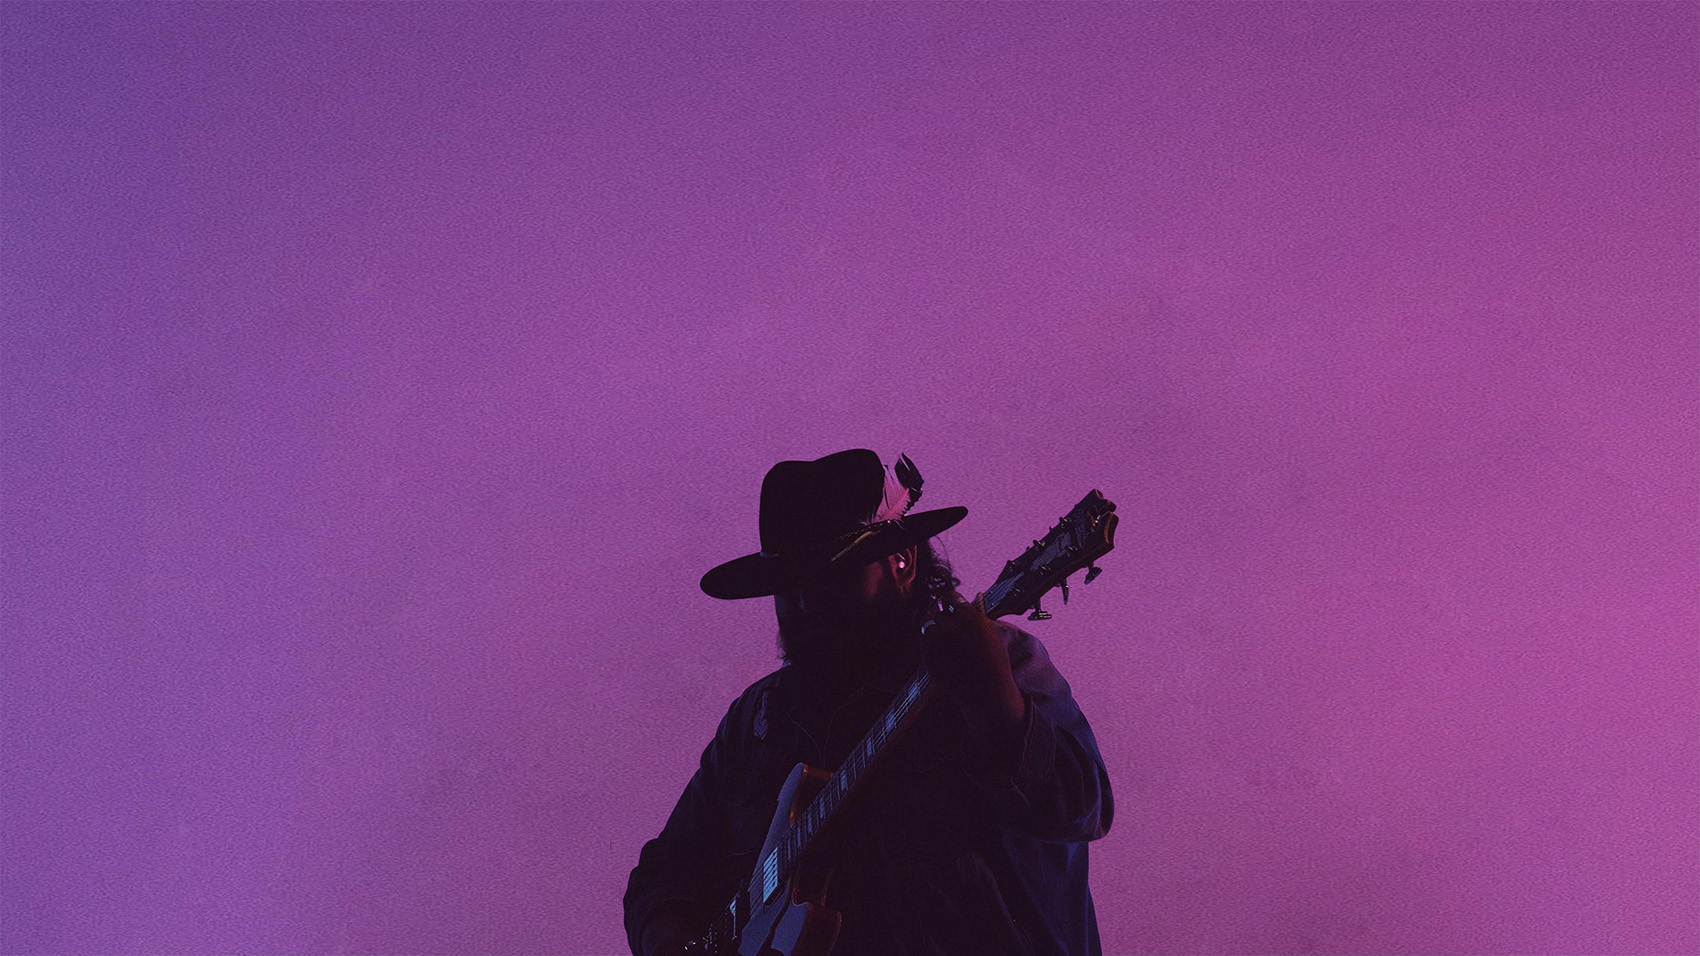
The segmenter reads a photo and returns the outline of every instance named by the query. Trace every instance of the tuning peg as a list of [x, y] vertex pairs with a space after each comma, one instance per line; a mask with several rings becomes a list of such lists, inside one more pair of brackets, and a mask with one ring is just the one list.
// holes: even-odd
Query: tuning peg
[[1097, 567], [1095, 563], [1090, 566], [1084, 579], [1084, 583], [1090, 584], [1098, 575], [1102, 573], [1102, 569]]
[[1038, 600], [1036, 600], [1033, 611], [1027, 619], [1031, 621], [1039, 621], [1051, 619], [1053, 615], [1047, 612], [1042, 609]]
[[1065, 577], [1061, 582], [1061, 589], [1062, 599], [1065, 606], [1068, 602], [1069, 590], [1068, 579]]

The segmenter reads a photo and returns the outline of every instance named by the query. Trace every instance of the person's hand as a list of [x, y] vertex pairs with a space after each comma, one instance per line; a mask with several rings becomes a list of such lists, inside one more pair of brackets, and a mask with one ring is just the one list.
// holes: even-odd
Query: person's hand
[[959, 703], [974, 733], [993, 753], [1005, 754], [1021, 728], [1027, 704], [1015, 683], [1005, 643], [993, 620], [983, 610], [983, 592], [970, 603], [953, 591], [950, 602], [922, 630], [922, 651], [931, 679]]

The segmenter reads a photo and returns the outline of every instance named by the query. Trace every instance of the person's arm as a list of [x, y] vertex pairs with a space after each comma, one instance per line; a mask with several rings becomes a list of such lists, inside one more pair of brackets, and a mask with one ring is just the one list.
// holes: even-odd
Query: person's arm
[[744, 729], [736, 717], [739, 704], [735, 701], [701, 756], [699, 766], [682, 793], [659, 836], [645, 843], [629, 878], [624, 900], [625, 926], [633, 956], [657, 956], [678, 952], [684, 942], [707, 929], [711, 914], [725, 901], [713, 898], [716, 871], [727, 854], [729, 841], [724, 805], [728, 755]]
[[930, 674], [963, 711], [978, 758], [972, 772], [1004, 823], [1039, 840], [1089, 841], [1107, 834], [1114, 811], [1108, 777], [1088, 723], [1039, 641], [1019, 628], [987, 618], [977, 601], [961, 602], [957, 603], [923, 632], [923, 648]]
[[1010, 625], [999, 626], [1006, 632], [1014, 680], [1026, 705], [1016, 732], [993, 744], [976, 777], [1010, 826], [1035, 838], [1056, 841], [1090, 841], [1104, 836], [1111, 826], [1114, 806], [1108, 775], [1089, 724], [1073, 698], [1065, 678], [1055, 669], [1039, 639]]

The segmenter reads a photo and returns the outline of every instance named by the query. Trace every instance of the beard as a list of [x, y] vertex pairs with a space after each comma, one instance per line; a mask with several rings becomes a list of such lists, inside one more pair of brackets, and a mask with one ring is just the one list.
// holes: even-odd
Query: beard
[[918, 628], [921, 619], [919, 595], [915, 591], [905, 598], [888, 578], [873, 601], [828, 613], [812, 613], [780, 621], [779, 640], [781, 655], [787, 665], [842, 679], [865, 678], [906, 663], [920, 664]]

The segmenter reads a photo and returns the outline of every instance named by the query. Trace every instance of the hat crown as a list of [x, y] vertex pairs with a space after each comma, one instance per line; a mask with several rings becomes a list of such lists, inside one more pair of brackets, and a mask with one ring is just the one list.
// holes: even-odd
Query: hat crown
[[760, 501], [759, 524], [762, 552], [768, 555], [801, 552], [865, 525], [882, 502], [886, 471], [875, 451], [867, 449], [851, 449], [810, 461], [789, 460], [776, 463], [764, 477]]
[[762, 484], [759, 519], [762, 550], [720, 564], [705, 573], [700, 584], [704, 593], [723, 600], [773, 595], [817, 570], [841, 562], [847, 567], [875, 559], [931, 537], [957, 524], [967, 513], [967, 508], [951, 507], [916, 513], [909, 512], [922, 493], [923, 478], [907, 456], [900, 456], [889, 472], [871, 449], [852, 449], [809, 461], [782, 461], [770, 468]]

